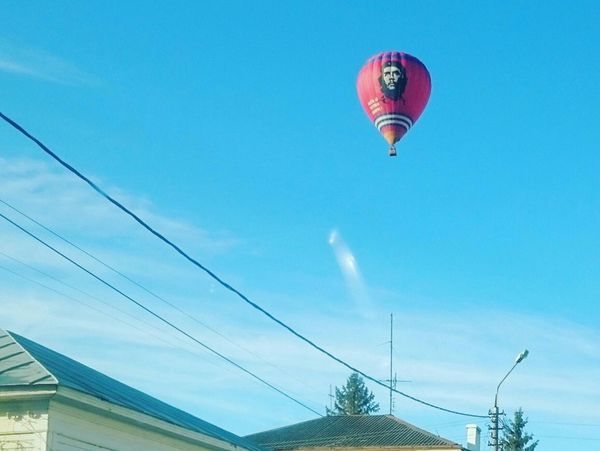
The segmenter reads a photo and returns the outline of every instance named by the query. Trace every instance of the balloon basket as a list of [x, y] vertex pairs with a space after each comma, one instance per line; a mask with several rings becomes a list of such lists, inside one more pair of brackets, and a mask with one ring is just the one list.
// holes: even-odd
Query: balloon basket
[[396, 149], [395, 146], [392, 145], [389, 149], [389, 156], [392, 157], [397, 155]]

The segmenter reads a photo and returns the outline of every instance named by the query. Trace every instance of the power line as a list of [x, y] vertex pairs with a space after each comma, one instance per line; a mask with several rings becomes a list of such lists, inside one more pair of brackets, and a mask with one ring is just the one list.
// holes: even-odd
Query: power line
[[229, 339], [197, 318], [181, 309], [176, 305], [157, 294], [131, 278], [125, 274], [92, 254], [76, 244], [54, 231], [50, 228], [4, 200], [0, 199], [0, 202], [11, 209], [29, 220], [54, 236], [73, 247], [103, 266], [162, 302], [216, 334], [229, 341]]
[[72, 259], [38, 237], [0, 212], [0, 217], [2, 218], [46, 247], [51, 250], [106, 286], [115, 291], [122, 296], [159, 320], [187, 337], [199, 345], [256, 379], [287, 398], [316, 414], [323, 417], [323, 415], [300, 401], [296, 399], [239, 364], [210, 347], [176, 325], [155, 312], [122, 291]]
[[[318, 351], [354, 372], [359, 374], [368, 380], [389, 390], [389, 386], [344, 361], [323, 348], [288, 325], [251, 300], [246, 296], [199, 262], [162, 234], [153, 228], [138, 216], [104, 191], [97, 185], [74, 167], [62, 159], [45, 145], [16, 122], [0, 112], [0, 117], [17, 130], [40, 147], [45, 152], [61, 165], [85, 182], [101, 196], [135, 220], [140, 225], [153, 235], [162, 241], [191, 263], [203, 271], [222, 286], [236, 295], [249, 305]], [[435, 409], [459, 415], [478, 418], [487, 418], [487, 416], [471, 414], [448, 409], [422, 400], [393, 388], [394, 392], [406, 398]]]
[[528, 423], [533, 424], [546, 424], [559, 425], [570, 426], [591, 427], [600, 427], [600, 423], [584, 423], [564, 422], [542, 421], [528, 420]]
[[[157, 331], [164, 333], [165, 331], [150, 323], [144, 321], [128, 312], [125, 311], [96, 296], [67, 283], [45, 272], [26, 263], [15, 257], [0, 251], [0, 255], [29, 269], [57, 283], [97, 301], [106, 306], [116, 311]], [[55, 293], [88, 307], [113, 319], [117, 319], [116, 317], [102, 311], [79, 299], [62, 292], [42, 283], [1, 265], [0, 268], [10, 273], [23, 279], [47, 289]], [[142, 332], [147, 333], [160, 340], [171, 345], [173, 344], [167, 342], [156, 335], [147, 332], [122, 320], [118, 320]]]
[[[160, 341], [173, 348], [182, 350], [196, 356], [203, 357], [200, 353], [173, 343], [156, 334], [140, 328], [135, 325], [107, 312], [95, 307], [88, 303], [38, 281], [17, 272], [0, 264], [0, 269], [33, 284], [37, 285], [97, 312], [126, 325], [134, 329], [143, 334], [151, 336]], [[63, 285], [79, 292], [96, 300], [112, 309], [162, 333], [166, 333], [166, 331], [160, 329], [155, 326], [140, 319], [90, 294], [69, 285], [15, 258], [0, 252], [3, 255]], [[178, 341], [183, 342], [183, 338], [172, 335]], [[214, 366], [218, 366], [213, 362], [207, 361]], [[226, 368], [229, 372], [233, 370]]]
[[600, 441], [600, 437], [588, 437], [572, 436], [568, 436], [540, 435], [536, 435], [535, 438], [548, 438], [552, 439], [571, 440], [569, 441], [575, 440], [596, 441]]
[[[68, 284], [53, 276], [35, 268], [20, 260], [3, 252], [0, 251], [0, 255], [4, 256], [4, 257], [22, 265], [66, 287], [76, 291], [97, 301], [120, 313], [133, 319], [137, 320], [139, 319], [129, 313], [122, 310], [95, 296]], [[18, 277], [40, 286], [62, 296], [86, 306], [90, 307], [90, 304], [84, 302], [67, 294], [53, 288], [49, 286], [10, 269], [4, 266], [0, 265], [0, 268]], [[100, 310], [95, 309], [95, 310], [100, 312]], [[110, 317], [114, 319], [111, 315]]]
[[[258, 359], [264, 363], [292, 378], [317, 392], [316, 388], [309, 385], [304, 381], [290, 374], [285, 370], [266, 360], [256, 353], [237, 343], [199, 319], [195, 316], [187, 312], [168, 300], [152, 291], [143, 285], [107, 263], [68, 239], [61, 235], [3, 199], [0, 199], [0, 203], [8, 207], [62, 241], [81, 252], [103, 266], [121, 277], [139, 288], [148, 294], [174, 309], [185, 316], [222, 338], [234, 346], [251, 355]], [[76, 290], [75, 287], [69, 287]], [[52, 277], [46, 274], [47, 277]]]
[[[143, 330], [135, 325], [128, 322], [116, 316], [101, 310], [88, 303], [63, 292], [33, 279], [4, 266], [0, 264], [0, 269], [11, 274], [16, 277], [20, 278], [34, 284], [42, 287], [48, 290], [79, 304], [89, 308], [94, 311], [126, 325], [142, 333], [150, 335], [172, 346], [173, 345], [156, 335]], [[140, 320], [127, 313], [105, 302], [95, 298], [97, 300], [109, 307], [116, 310], [122, 314], [139, 321]], [[84, 292], [81, 293], [91, 296]]]

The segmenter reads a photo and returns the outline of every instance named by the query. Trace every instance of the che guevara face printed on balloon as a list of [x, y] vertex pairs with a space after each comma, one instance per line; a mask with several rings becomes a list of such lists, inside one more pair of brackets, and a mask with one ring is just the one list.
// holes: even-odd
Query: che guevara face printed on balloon
[[406, 70], [399, 61], [386, 61], [381, 67], [381, 73], [379, 80], [381, 86], [381, 90], [385, 97], [392, 100], [397, 100], [401, 98], [407, 84]]

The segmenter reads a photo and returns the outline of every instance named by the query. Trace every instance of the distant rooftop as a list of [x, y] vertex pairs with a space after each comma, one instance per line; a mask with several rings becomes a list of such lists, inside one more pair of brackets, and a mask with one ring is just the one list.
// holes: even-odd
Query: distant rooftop
[[253, 451], [264, 451], [260, 446], [211, 424], [107, 376], [74, 360], [14, 333], [0, 329], [0, 391], [10, 388], [47, 386], [52, 387], [66, 387], [93, 396], [97, 398], [153, 417], [174, 425], [237, 445]]
[[390, 415], [350, 415], [346, 416], [329, 416], [267, 431], [249, 435], [245, 437], [259, 445], [277, 450], [288, 450], [300, 448], [309, 448], [326, 447], [331, 448], [342, 447], [346, 448], [383, 447], [429, 447], [433, 448], [446, 447], [461, 450], [461, 445], [426, 431]]

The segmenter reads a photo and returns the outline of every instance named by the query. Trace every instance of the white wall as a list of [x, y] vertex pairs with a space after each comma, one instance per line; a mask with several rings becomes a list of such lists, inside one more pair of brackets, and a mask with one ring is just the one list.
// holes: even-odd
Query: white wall
[[48, 414], [48, 401], [31, 401], [23, 402], [0, 400], [0, 451], [24, 450], [31, 451], [47, 451]]
[[131, 424], [116, 418], [111, 418], [110, 413], [100, 412], [74, 405], [54, 400], [50, 403], [49, 414], [49, 451], [151, 451], [197, 451], [210, 450], [212, 448], [166, 434], [140, 424]]

